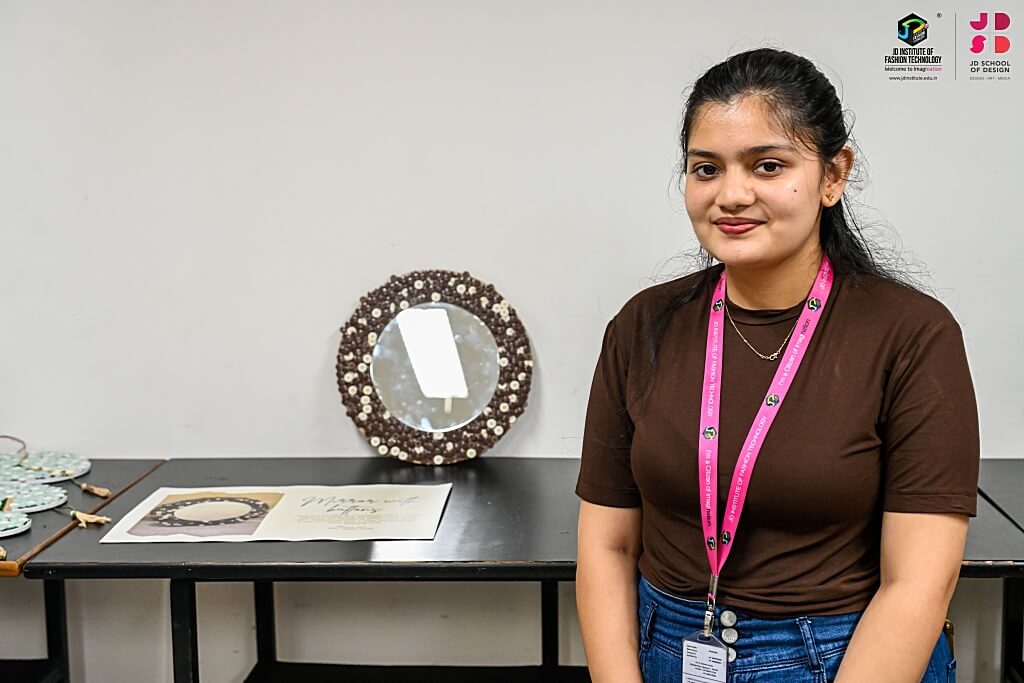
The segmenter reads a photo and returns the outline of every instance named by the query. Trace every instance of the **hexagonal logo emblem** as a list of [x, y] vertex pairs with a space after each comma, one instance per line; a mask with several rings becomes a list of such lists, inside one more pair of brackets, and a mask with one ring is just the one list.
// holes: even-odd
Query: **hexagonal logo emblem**
[[911, 46], [915, 46], [927, 39], [929, 25], [925, 19], [913, 13], [898, 21], [897, 34], [898, 39]]

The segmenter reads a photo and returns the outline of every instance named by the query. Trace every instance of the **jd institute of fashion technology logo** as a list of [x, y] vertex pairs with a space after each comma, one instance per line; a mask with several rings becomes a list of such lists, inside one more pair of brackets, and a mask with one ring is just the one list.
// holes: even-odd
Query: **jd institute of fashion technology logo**
[[[926, 47], [921, 44], [929, 39], [930, 25], [928, 19], [915, 13], [910, 13], [897, 20], [895, 28], [895, 37], [898, 42], [884, 58], [884, 69], [890, 81], [936, 81], [943, 72], [943, 56], [937, 53], [935, 47]], [[935, 15], [940, 20], [942, 13]]]
[[910, 46], [914, 46], [927, 39], [928, 33], [928, 24], [926, 20], [919, 16], [912, 13], [898, 21], [897, 26], [897, 38]]

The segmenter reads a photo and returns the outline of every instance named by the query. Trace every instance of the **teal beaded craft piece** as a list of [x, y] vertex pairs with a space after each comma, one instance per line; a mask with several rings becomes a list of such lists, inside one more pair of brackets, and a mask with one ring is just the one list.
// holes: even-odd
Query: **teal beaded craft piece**
[[0, 538], [19, 534], [29, 530], [31, 526], [31, 521], [27, 514], [20, 512], [7, 511], [9, 512], [0, 512]]
[[91, 469], [91, 463], [89, 459], [79, 455], [70, 453], [46, 451], [28, 452], [19, 466], [25, 469], [43, 472], [49, 475], [48, 482], [62, 481], [83, 475]]
[[37, 482], [47, 477], [47, 473], [27, 470], [19, 466], [21, 456], [10, 454], [0, 454], [0, 482]]
[[59, 487], [50, 485], [18, 482], [0, 483], [0, 500], [11, 498], [11, 511], [29, 513], [51, 509], [67, 503], [68, 497], [66, 491]]
[[92, 466], [90, 460], [77, 454], [47, 451], [37, 451], [18, 454], [0, 454], [0, 482], [17, 482], [42, 484], [64, 481], [86, 474]]

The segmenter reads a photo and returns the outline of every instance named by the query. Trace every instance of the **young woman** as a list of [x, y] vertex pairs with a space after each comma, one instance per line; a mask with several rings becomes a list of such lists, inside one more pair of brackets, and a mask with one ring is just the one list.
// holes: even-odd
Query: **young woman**
[[697, 238], [708, 256], [705, 270], [637, 293], [608, 324], [590, 396], [577, 494], [581, 497], [577, 600], [587, 658], [594, 683], [680, 683], [684, 637], [712, 645], [727, 663], [729, 682], [944, 682], [956, 678], [951, 642], [943, 633], [946, 611], [957, 580], [969, 519], [975, 512], [979, 443], [976, 403], [959, 326], [944, 307], [877, 264], [842, 204], [854, 160], [840, 102], [829, 80], [808, 60], [786, 52], [758, 48], [712, 67], [696, 83], [686, 105], [681, 136], [686, 207]]

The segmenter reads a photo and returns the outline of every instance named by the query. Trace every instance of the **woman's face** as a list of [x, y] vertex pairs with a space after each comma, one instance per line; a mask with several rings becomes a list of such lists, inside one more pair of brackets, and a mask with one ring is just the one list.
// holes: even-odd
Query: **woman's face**
[[[749, 268], [772, 268], [793, 259], [816, 258], [818, 254], [821, 207], [838, 202], [841, 189], [824, 180], [820, 160], [805, 146], [791, 140], [765, 112], [762, 100], [751, 95], [727, 104], [711, 103], [702, 106], [694, 120], [688, 143], [685, 183], [685, 205], [697, 237], [707, 251], [727, 266]], [[829, 191], [834, 195], [832, 201], [824, 197]]]

